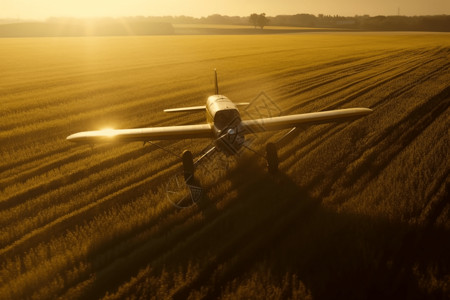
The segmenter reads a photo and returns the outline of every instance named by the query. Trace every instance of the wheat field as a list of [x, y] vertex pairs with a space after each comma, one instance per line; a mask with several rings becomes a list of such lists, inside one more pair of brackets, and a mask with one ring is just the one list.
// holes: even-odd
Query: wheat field
[[[320, 33], [292, 35], [263, 35], [33, 38], [0, 39], [0, 299], [212, 299], [336, 299], [431, 298], [444, 299], [450, 295], [450, 206], [449, 202], [450, 166], [450, 38], [449, 34], [404, 33]], [[299, 113], [351, 107], [370, 107], [373, 114], [350, 123], [318, 125], [300, 129], [279, 147], [280, 174], [268, 175], [263, 158], [246, 151], [239, 157], [207, 161], [203, 180], [208, 182], [202, 201], [181, 210], [168, 201], [167, 184], [182, 168], [179, 158], [148, 144], [77, 146], [64, 140], [72, 133], [109, 127], [128, 128], [204, 123], [203, 113], [164, 114], [164, 108], [202, 105], [213, 92], [213, 68], [219, 71], [220, 92], [236, 102], [252, 102], [263, 91], [284, 114]], [[206, 139], [157, 142], [177, 154], [188, 148], [197, 154], [211, 143]], [[275, 140], [285, 132], [258, 135], [251, 143], [256, 152], [263, 152], [265, 143]]]

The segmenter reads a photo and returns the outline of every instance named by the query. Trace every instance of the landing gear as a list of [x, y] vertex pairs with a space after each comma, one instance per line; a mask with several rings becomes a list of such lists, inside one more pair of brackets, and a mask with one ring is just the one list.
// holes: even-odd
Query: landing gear
[[182, 155], [182, 159], [184, 174], [185, 181], [187, 184], [191, 184], [194, 180], [194, 167], [193, 156], [191, 152], [187, 150], [185, 150]]
[[273, 174], [277, 172], [278, 170], [278, 166], [279, 162], [278, 158], [276, 145], [273, 143], [268, 143], [266, 146], [266, 153], [267, 165], [269, 173]]

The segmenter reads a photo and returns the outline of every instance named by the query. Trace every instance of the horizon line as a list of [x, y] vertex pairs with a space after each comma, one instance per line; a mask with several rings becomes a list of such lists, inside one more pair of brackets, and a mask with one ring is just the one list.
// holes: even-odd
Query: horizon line
[[[201, 20], [199, 19], [207, 18], [212, 16], [219, 15], [225, 17], [236, 17], [243, 18], [248, 17], [251, 15], [246, 16], [232, 15], [227, 15], [216, 13], [205, 16], [200, 16], [198, 17], [186, 15], [134, 15], [112, 16], [50, 16], [41, 18], [29, 17], [0, 17], [0, 20], [30, 21], [47, 21], [50, 19], [73, 19], [77, 20], [98, 19], [113, 19], [136, 18], [179, 18], [183, 17], [196, 19]], [[357, 14], [350, 16], [349, 15], [329, 14], [319, 13], [321, 14], [303, 13], [297, 13], [293, 14], [279, 14], [274, 16], [266, 15], [266, 17], [273, 18], [280, 16], [310, 15], [317, 17], [321, 15], [325, 16], [338, 17], [352, 18], [359, 17], [376, 17], [380, 16], [389, 17], [409, 17], [446, 16], [450, 16], [450, 14], [435, 14], [413, 15], [398, 15], [394, 14], [386, 15], [376, 14], [378, 15], [362, 14]]]

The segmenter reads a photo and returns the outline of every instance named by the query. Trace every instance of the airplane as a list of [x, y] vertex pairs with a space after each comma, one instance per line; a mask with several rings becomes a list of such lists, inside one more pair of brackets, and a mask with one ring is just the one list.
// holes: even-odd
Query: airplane
[[[185, 180], [193, 180], [194, 176], [195, 166], [201, 159], [215, 151], [219, 151], [229, 155], [235, 155], [242, 147], [246, 147], [246, 135], [259, 132], [272, 131], [287, 129], [291, 129], [287, 135], [300, 126], [314, 124], [319, 124], [335, 122], [345, 122], [357, 119], [372, 113], [370, 108], [350, 108], [265, 118], [246, 120], [242, 120], [238, 107], [248, 105], [250, 103], [234, 103], [224, 95], [219, 94], [219, 90], [216, 70], [214, 70], [215, 80], [215, 94], [208, 97], [206, 105], [200, 106], [166, 109], [165, 113], [186, 112], [206, 112], [206, 124], [126, 129], [109, 129], [80, 132], [67, 136], [68, 141], [80, 144], [90, 144], [120, 142], [133, 142], [138, 141], [155, 145], [152, 141], [165, 140], [208, 138], [214, 141], [213, 146], [194, 163], [192, 152], [185, 150], [181, 155]], [[266, 148], [266, 156], [268, 171], [275, 174], [278, 170], [278, 159], [276, 143], [267, 143]]]

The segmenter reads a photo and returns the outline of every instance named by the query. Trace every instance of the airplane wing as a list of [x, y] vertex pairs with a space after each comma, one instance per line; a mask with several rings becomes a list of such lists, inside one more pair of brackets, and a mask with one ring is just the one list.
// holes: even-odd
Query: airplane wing
[[69, 141], [78, 143], [91, 144], [106, 142], [110, 143], [115, 142], [149, 141], [154, 140], [182, 139], [201, 138], [213, 138], [214, 134], [210, 124], [201, 124], [199, 125], [189, 125], [177, 126], [159, 127], [147, 128], [125, 129], [107, 129], [95, 131], [88, 131], [76, 133], [71, 135], [66, 138]]
[[245, 131], [252, 132], [259, 132], [286, 129], [296, 127], [302, 125], [317, 124], [337, 122], [344, 122], [358, 118], [372, 113], [372, 110], [367, 108], [350, 108], [348, 109], [343, 109], [327, 111], [299, 114], [275, 117], [250, 120], [245, 120], [241, 123]]

